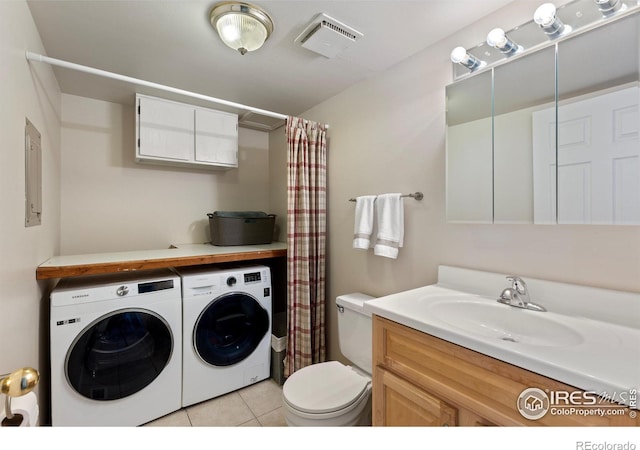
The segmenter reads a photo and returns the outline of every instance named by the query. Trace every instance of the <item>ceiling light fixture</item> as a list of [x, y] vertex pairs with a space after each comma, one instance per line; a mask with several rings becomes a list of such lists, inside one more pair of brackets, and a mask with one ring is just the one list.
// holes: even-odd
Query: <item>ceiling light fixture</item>
[[210, 21], [212, 25], [217, 31], [222, 41], [231, 48], [238, 51], [243, 55], [251, 51], [259, 49], [273, 32], [273, 22], [269, 15], [261, 9], [256, 6], [247, 3], [233, 2], [223, 2], [214, 6], [210, 12]]
[[480, 60], [469, 54], [464, 47], [455, 47], [451, 53], [450, 57], [452, 62], [456, 63], [468, 68], [468, 69], [473, 70], [483, 65], [483, 61]]
[[497, 49], [504, 54], [508, 54], [515, 53], [523, 48], [517, 44], [506, 36], [506, 34], [504, 30], [500, 28], [495, 28], [488, 33], [486, 41], [488, 45]]
[[607, 15], [612, 14], [623, 8], [626, 9], [626, 5], [624, 5], [622, 1], [618, 0], [595, 0], [595, 2], [602, 14]]
[[571, 27], [563, 23], [556, 15], [556, 7], [551, 3], [544, 3], [535, 10], [534, 17], [534, 22], [550, 37], [557, 37], [563, 34], [571, 31]]

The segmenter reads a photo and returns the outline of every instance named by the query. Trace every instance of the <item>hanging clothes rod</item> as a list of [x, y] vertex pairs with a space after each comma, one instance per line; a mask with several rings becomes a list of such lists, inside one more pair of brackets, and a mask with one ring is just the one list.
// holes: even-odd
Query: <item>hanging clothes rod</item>
[[[418, 192], [408, 194], [404, 194], [400, 196], [403, 197], [409, 197], [413, 198], [418, 201], [421, 201], [424, 197], [423, 193], [418, 191]], [[354, 198], [350, 198], [349, 201], [352, 202], [356, 202], [356, 199]]]
[[57, 66], [109, 78], [134, 84], [153, 88], [219, 104], [241, 109], [266, 116], [286, 120], [288, 116], [286, 115], [225, 100], [196, 93], [189, 91], [155, 83], [98, 69], [69, 62], [49, 57], [39, 54], [26, 51], [26, 59], [28, 60], [46, 63]]

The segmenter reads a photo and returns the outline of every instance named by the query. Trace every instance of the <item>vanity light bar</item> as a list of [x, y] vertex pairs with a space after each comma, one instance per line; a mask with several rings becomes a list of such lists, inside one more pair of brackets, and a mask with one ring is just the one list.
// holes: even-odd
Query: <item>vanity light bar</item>
[[[572, 26], [563, 22], [558, 15], [558, 9], [553, 3], [544, 3], [537, 8], [533, 15], [533, 21], [544, 33], [549, 41], [566, 35], [574, 31]], [[589, 0], [574, 0], [564, 5], [559, 9], [578, 3], [580, 8], [584, 4], [594, 2], [601, 14], [598, 20], [594, 20], [588, 24], [581, 24], [578, 28], [583, 29], [592, 26], [603, 19], [607, 19], [624, 11], [635, 10], [639, 8], [638, 1], [633, 0]], [[500, 51], [505, 58], [524, 51], [523, 46], [519, 45], [509, 38], [507, 32], [500, 28], [495, 28], [487, 34], [486, 44]], [[456, 47], [451, 53], [451, 61], [464, 67], [470, 71], [460, 74], [456, 74], [454, 69], [454, 78], [465, 75], [489, 64], [479, 58], [463, 47]], [[566, 18], [571, 21], [571, 14], [565, 11]], [[527, 24], [524, 24], [511, 30], [513, 32]], [[482, 43], [474, 48], [480, 50]], [[528, 47], [538, 47], [541, 43]], [[485, 54], [490, 57], [490, 52]]]

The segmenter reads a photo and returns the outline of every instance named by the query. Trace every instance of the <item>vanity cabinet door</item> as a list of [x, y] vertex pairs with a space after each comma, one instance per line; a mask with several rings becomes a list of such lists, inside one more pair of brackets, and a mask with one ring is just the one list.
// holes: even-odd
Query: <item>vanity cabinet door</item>
[[373, 391], [373, 426], [457, 426], [457, 409], [442, 400], [430, 394], [407, 381], [380, 367], [376, 367], [375, 371]]

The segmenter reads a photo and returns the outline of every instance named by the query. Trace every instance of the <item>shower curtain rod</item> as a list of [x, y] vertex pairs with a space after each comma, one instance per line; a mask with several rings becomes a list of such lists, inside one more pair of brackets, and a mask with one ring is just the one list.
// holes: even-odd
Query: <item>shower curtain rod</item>
[[114, 73], [57, 59], [26, 51], [26, 59], [34, 61], [47, 63], [52, 65], [79, 71], [113, 79], [153, 88], [199, 99], [232, 107], [248, 111], [270, 117], [286, 120], [288, 116], [286, 115], [229, 101], [188, 91], [135, 78]]

